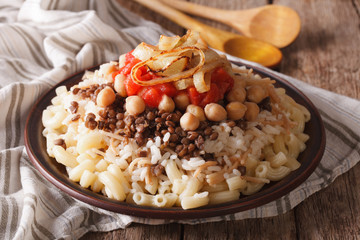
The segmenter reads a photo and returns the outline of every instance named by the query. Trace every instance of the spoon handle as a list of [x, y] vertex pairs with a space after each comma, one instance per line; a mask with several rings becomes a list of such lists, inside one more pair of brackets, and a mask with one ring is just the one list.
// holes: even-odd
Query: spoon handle
[[221, 51], [238, 57], [257, 62], [265, 66], [273, 67], [280, 63], [282, 56], [281, 51], [273, 46], [264, 42], [253, 39], [233, 33], [214, 28], [199, 22], [184, 14], [156, 0], [133, 0], [173, 21], [179, 25], [192, 30], [199, 32], [201, 36], [211, 47]]
[[144, 6], [158, 13], [172, 21], [183, 27], [187, 29], [192, 29], [197, 31], [202, 30], [202, 23], [201, 23], [186, 15], [156, 0], [134, 0], [134, 1], [139, 3]]
[[195, 4], [190, 2], [177, 0], [160, 0], [161, 2], [181, 11], [194, 15], [214, 20], [225, 23], [226, 21], [232, 13], [232, 11], [219, 9], [202, 5], [198, 4]]
[[[201, 37], [212, 47], [217, 49], [221, 51], [225, 51], [224, 50], [223, 42], [234, 35], [236, 35], [232, 33], [223, 31], [206, 25], [197, 21], [183, 13], [168, 6], [156, 0], [133, 0], [139, 3], [171, 20], [181, 26], [187, 29], [191, 29], [200, 33]], [[238, 37], [244, 38], [242, 35]]]

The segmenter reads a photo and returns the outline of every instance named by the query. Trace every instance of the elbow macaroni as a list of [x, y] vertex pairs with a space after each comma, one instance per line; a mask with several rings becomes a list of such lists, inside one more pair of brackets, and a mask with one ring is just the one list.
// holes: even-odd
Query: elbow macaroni
[[[309, 137], [304, 131], [305, 124], [310, 118], [310, 113], [306, 108], [298, 104], [281, 89], [275, 89], [281, 103], [277, 103], [276, 107], [282, 110], [285, 114], [276, 116], [269, 112], [262, 113], [265, 120], [250, 122], [247, 130], [236, 129], [237, 133], [231, 132], [231, 134], [241, 134], [245, 137], [232, 143], [240, 149], [234, 149], [226, 158], [215, 152], [216, 164], [203, 161], [194, 167], [190, 164], [196, 164], [195, 160], [184, 167], [182, 160], [175, 152], [169, 150], [166, 156], [155, 145], [155, 139], [146, 149], [152, 156], [138, 158], [136, 152], [138, 147], [134, 141], [122, 142], [120, 137], [114, 134], [95, 129], [91, 130], [85, 127], [85, 116], [81, 116], [76, 122], [70, 119], [75, 115], [68, 110], [69, 101], [79, 101], [79, 112], [86, 113], [94, 113], [98, 119], [100, 109], [96, 105], [87, 103], [83, 100], [67, 91], [63, 86], [56, 90], [57, 95], [53, 100], [52, 105], [43, 111], [42, 120], [45, 129], [42, 134], [47, 138], [47, 153], [59, 163], [66, 167], [70, 179], [95, 192], [100, 192], [113, 199], [143, 206], [160, 207], [167, 207], [180, 206], [184, 209], [190, 209], [213, 204], [218, 204], [233, 201], [239, 199], [240, 195], [248, 195], [256, 193], [269, 181], [279, 181], [295, 170], [299, 168], [301, 164], [297, 159], [299, 155], [306, 147], [305, 143]], [[158, 175], [152, 175], [151, 168], [156, 163], [164, 167], [164, 171]], [[274, 124], [285, 120], [286, 116], [292, 125], [290, 129]], [[63, 139], [67, 148], [54, 144], [55, 139]], [[224, 128], [223, 131], [236, 131]], [[248, 72], [242, 77], [247, 76], [252, 75]], [[243, 167], [245, 171], [241, 172], [239, 167]]]

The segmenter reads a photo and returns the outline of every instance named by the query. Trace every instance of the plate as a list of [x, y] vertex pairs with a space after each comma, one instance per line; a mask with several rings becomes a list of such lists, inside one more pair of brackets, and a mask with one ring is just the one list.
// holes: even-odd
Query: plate
[[[203, 207], [195, 209], [184, 210], [180, 207], [168, 208], [159, 208], [139, 206], [113, 200], [84, 188], [69, 179], [64, 166], [58, 163], [47, 155], [46, 148], [46, 141], [42, 134], [44, 128], [40, 120], [44, 109], [51, 104], [51, 99], [56, 95], [55, 90], [58, 86], [65, 85], [68, 89], [73, 85], [77, 84], [82, 78], [84, 71], [78, 73], [61, 82], [42, 96], [32, 108], [27, 119], [25, 130], [25, 144], [27, 152], [33, 164], [45, 178], [57, 187], [74, 198], [94, 206], [107, 210], [118, 213], [140, 217], [163, 219], [192, 219], [205, 218], [224, 215], [243, 211], [263, 205], [275, 200], [285, 195], [294, 189], [306, 180], [315, 169], [321, 160], [325, 147], [325, 135], [324, 126], [319, 113], [310, 100], [301, 92], [288, 82], [264, 70], [253, 68], [255, 72], [263, 76], [276, 80], [275, 86], [284, 88], [289, 96], [290, 96], [297, 102], [305, 106], [311, 112], [311, 120], [306, 123], [305, 132], [311, 137], [308, 141], [306, 150], [299, 155], [298, 159], [301, 163], [301, 167], [291, 173], [286, 177], [280, 181], [271, 183], [267, 185], [260, 191], [250, 196], [243, 196], [238, 200], [217, 205]], [[234, 62], [238, 65], [247, 65], [240, 62]], [[92, 71], [99, 66], [88, 69]]]

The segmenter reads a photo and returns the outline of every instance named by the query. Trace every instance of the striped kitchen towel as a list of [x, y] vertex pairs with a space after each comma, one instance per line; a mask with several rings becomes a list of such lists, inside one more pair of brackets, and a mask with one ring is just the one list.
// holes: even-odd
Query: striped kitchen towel
[[[0, 204], [0, 239], [77, 239], [89, 231], [107, 231], [128, 226], [132, 222], [148, 224], [162, 224], [170, 221], [138, 218], [109, 212], [77, 201], [62, 192], [46, 180], [42, 176], [32, 165], [24, 148], [23, 135], [25, 121], [31, 107], [42, 94], [57, 83], [74, 73], [94, 65], [107, 62], [132, 49], [142, 41], [152, 44], [157, 42], [160, 34], [171, 34], [156, 24], [144, 20], [122, 8], [115, 0], [94, 1], [90, 0], [32, 0], [24, 1], [18, 0], [0, 1], [0, 111]], [[359, 101], [311, 86], [288, 76], [272, 72], [291, 82], [308, 96], [320, 111], [326, 127], [327, 144], [324, 156], [319, 166], [309, 179], [289, 194], [269, 204], [250, 210], [221, 217], [181, 221], [177, 222], [192, 224], [204, 222], [274, 216], [288, 211], [315, 192], [329, 185], [336, 177], [350, 169], [359, 161], [360, 105]]]

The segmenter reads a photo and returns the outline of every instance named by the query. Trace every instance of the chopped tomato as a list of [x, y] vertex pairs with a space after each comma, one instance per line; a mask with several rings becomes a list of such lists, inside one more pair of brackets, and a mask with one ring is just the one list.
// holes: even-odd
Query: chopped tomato
[[[116, 75], [120, 73], [125, 75], [126, 76], [127, 76], [124, 81], [125, 86], [127, 94], [129, 96], [138, 94], [138, 93], [142, 88], [143, 90], [143, 86], [139, 85], [133, 81], [130, 75], [131, 71], [131, 70], [140, 60], [136, 58], [132, 55], [132, 51], [128, 53], [127, 53], [125, 57], [125, 66], [121, 68], [118, 72], [114, 73], [113, 74], [113, 79], [115, 79]], [[137, 78], [143, 80], [150, 80], [157, 77], [154, 73], [150, 72], [147, 71], [146, 67], [142, 67], [135, 73]]]
[[175, 87], [174, 87], [172, 83], [166, 83], [164, 84], [160, 84], [143, 88], [138, 93], [138, 95], [142, 97], [147, 105], [151, 107], [158, 107], [159, 104], [164, 94], [170, 97], [176, 96], [175, 95], [177, 91]]
[[[144, 87], [135, 83], [129, 75], [133, 66], [141, 60], [136, 59], [131, 53], [126, 53], [125, 61], [125, 65], [119, 72], [125, 75], [128, 75], [124, 82], [127, 93], [129, 96], [137, 94], [142, 97], [147, 105], [151, 107], [157, 107], [163, 95], [165, 94], [170, 97], [176, 96], [177, 90], [172, 83], [167, 83], [155, 85], [154, 86]], [[144, 66], [139, 68], [135, 74], [138, 79], [145, 81], [153, 79], [158, 77], [157, 75], [150, 71]], [[115, 75], [112, 77], [114, 78], [117, 76]]]
[[144, 81], [150, 80], [158, 77], [152, 72], [141, 72], [142, 75], [138, 78]]
[[218, 68], [214, 70], [211, 76], [211, 82], [216, 84], [218, 88], [220, 91], [220, 95], [221, 99], [223, 98], [225, 93], [229, 91], [233, 86], [234, 82], [233, 78], [222, 68]]
[[209, 103], [218, 102], [221, 98], [220, 93], [221, 95], [221, 93], [216, 84], [212, 83], [209, 91], [204, 93], [200, 93], [193, 87], [188, 88], [188, 95], [192, 104], [197, 105], [203, 107], [207, 105]]
[[115, 81], [115, 77], [122, 72], [120, 71], [116, 71], [112, 73], [112, 80]]
[[204, 107], [205, 106], [210, 103], [218, 102], [219, 100], [223, 98], [221, 95], [221, 91], [218, 86], [214, 83], [211, 83], [211, 86], [209, 91], [205, 93], [205, 95], [202, 100], [200, 104], [200, 106]]
[[158, 107], [159, 104], [161, 100], [162, 95], [156, 88], [152, 87], [148, 87], [144, 89], [138, 94], [144, 99], [144, 100], [147, 105], [151, 107]]
[[177, 90], [175, 86], [171, 83], [162, 83], [164, 84], [159, 84], [154, 86], [157, 90], [166, 95], [170, 97], [174, 97], [177, 93]]
[[[165, 83], [147, 87], [144, 87], [134, 82], [130, 76], [131, 70], [140, 60], [133, 56], [131, 51], [125, 55], [125, 66], [113, 73], [112, 77], [115, 79], [116, 75], [121, 73], [127, 76], [124, 81], [125, 86], [127, 93], [129, 96], [137, 94], [142, 97], [147, 105], [151, 107], [157, 107], [161, 100], [164, 94], [170, 97], [176, 96], [179, 92], [172, 83]], [[186, 91], [192, 104], [204, 107], [207, 103], [217, 102], [223, 98], [226, 92], [227, 92], [233, 87], [234, 81], [230, 75], [222, 68], [216, 68], [211, 75], [211, 82], [210, 91], [203, 93], [199, 93], [195, 87], [189, 87]], [[150, 71], [144, 66], [137, 70], [136, 77], [144, 81], [145, 81], [160, 77]]]
[[121, 73], [123, 73], [125, 75], [130, 74], [131, 70], [135, 64], [136, 65], [139, 61], [140, 63], [140, 60], [133, 58], [135, 59], [126, 65], [121, 69]]
[[207, 92], [203, 93], [199, 93], [196, 89], [195, 87], [189, 87], [187, 92], [191, 103], [202, 107], [209, 103], [217, 102], [222, 99], [224, 98], [225, 93], [231, 89], [234, 83], [234, 81], [230, 75], [222, 68], [216, 68], [212, 74], [211, 79], [211, 83], [210, 90]]
[[122, 73], [122, 74], [126, 75], [130, 74], [131, 70], [135, 64], [136, 65], [139, 61], [140, 63], [140, 60], [136, 58], [132, 55], [132, 51], [130, 52], [128, 52], [125, 56], [125, 65], [117, 71], [113, 73], [112, 74], [112, 79], [115, 80], [115, 78], [118, 74]]
[[131, 54], [132, 52], [132, 51], [128, 53], [127, 53], [125, 57], [125, 66], [121, 69], [121, 73], [123, 73], [125, 75], [130, 74], [131, 70], [133, 67], [135, 65], [140, 62], [142, 61], [136, 58]]
[[143, 87], [133, 82], [133, 81], [130, 76], [127, 76], [124, 81], [125, 88], [128, 96], [136, 95]]
[[188, 95], [190, 99], [191, 104], [197, 105], [199, 106], [203, 98], [204, 94], [205, 93], [199, 93], [196, 89], [195, 87], [189, 87], [188, 90]]

